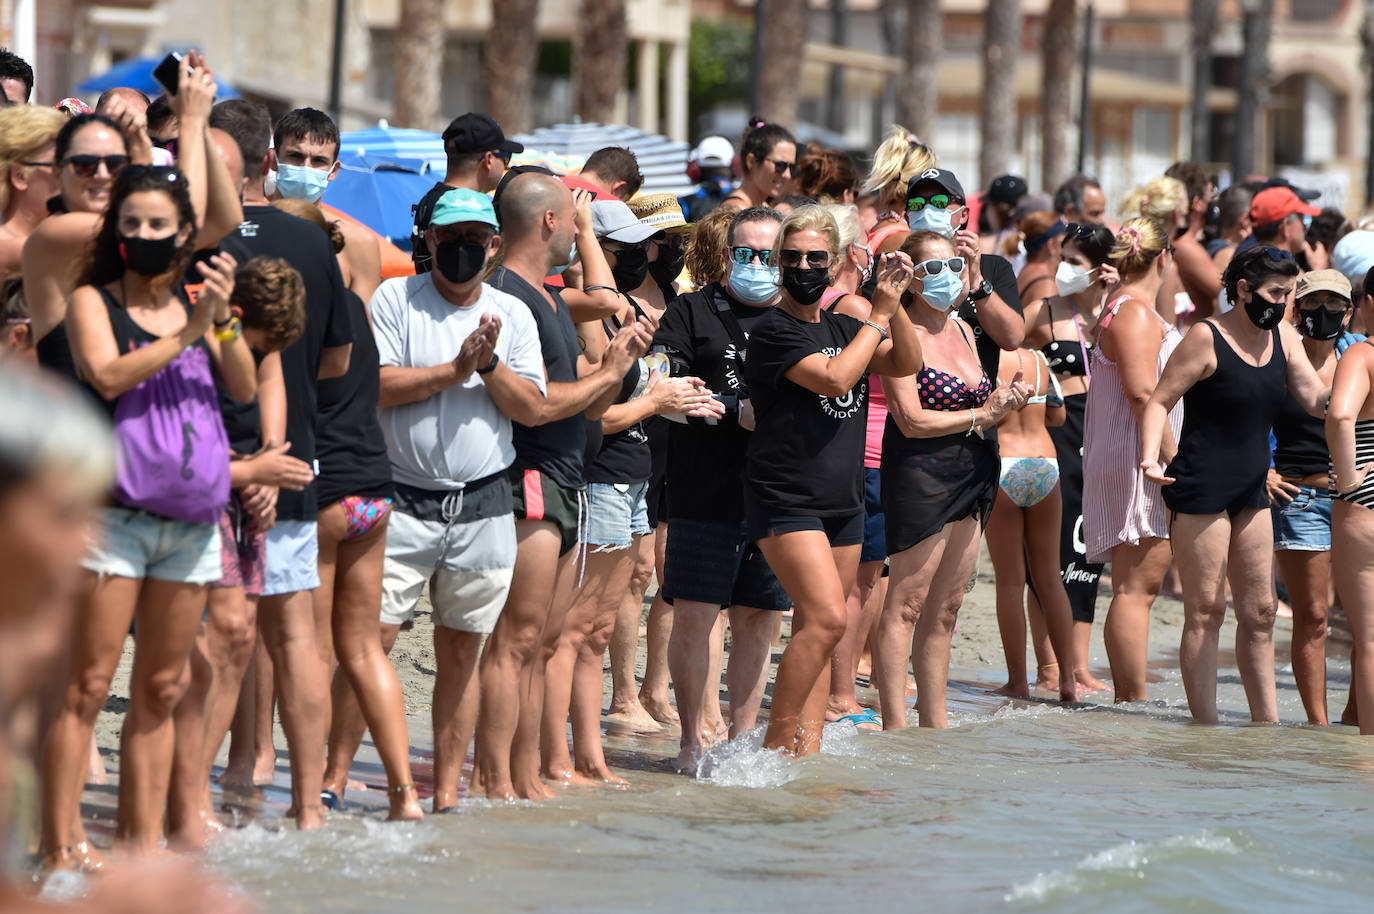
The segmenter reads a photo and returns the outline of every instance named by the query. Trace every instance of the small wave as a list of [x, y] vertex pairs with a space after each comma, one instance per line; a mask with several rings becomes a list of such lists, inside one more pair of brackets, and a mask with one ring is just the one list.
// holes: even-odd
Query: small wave
[[1111, 873], [1144, 880], [1146, 867], [1154, 860], [1173, 858], [1180, 851], [1209, 853], [1230, 856], [1241, 854], [1242, 848], [1229, 837], [1208, 831], [1193, 834], [1174, 836], [1155, 842], [1130, 841], [1087, 856], [1071, 869], [1039, 873], [1029, 881], [1015, 885], [1003, 901], [1041, 901], [1051, 894], [1079, 892], [1087, 886], [1091, 873]]
[[772, 788], [784, 785], [797, 777], [795, 760], [789, 759], [779, 750], [764, 749], [762, 745], [765, 727], [761, 725], [729, 742], [717, 744], [706, 751], [697, 765], [697, 778], [720, 786], [754, 788]]

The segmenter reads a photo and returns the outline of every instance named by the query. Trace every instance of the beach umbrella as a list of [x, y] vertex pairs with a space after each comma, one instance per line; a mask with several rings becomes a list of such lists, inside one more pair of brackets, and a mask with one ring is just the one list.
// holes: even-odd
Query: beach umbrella
[[[134, 88], [154, 99], [165, 91], [153, 77], [153, 71], [164, 57], [147, 56], [132, 58], [119, 62], [100, 74], [91, 77], [78, 85], [78, 91], [85, 93], [100, 93], [112, 88], [123, 87]], [[217, 100], [240, 98], [239, 93], [231, 86], [222, 81], [218, 83]]]
[[413, 226], [411, 208], [436, 184], [436, 178], [384, 156], [382, 162], [356, 153], [341, 155], [339, 173], [329, 185], [321, 201], [357, 220], [405, 251], [411, 251], [410, 237]]
[[630, 149], [635, 155], [644, 178], [641, 193], [673, 193], [679, 195], [692, 192], [694, 184], [685, 176], [689, 150], [688, 144], [625, 125], [590, 123], [567, 123], [537, 129], [511, 138], [527, 147], [520, 160], [537, 160], [541, 155], [554, 160], [583, 162], [593, 152], [607, 146], [620, 146]]
[[423, 130], [408, 128], [392, 128], [382, 119], [377, 127], [344, 133], [340, 139], [340, 158], [345, 159], [352, 154], [357, 154], [373, 164], [386, 163], [419, 173], [434, 172], [442, 176], [447, 168], [442, 136]]

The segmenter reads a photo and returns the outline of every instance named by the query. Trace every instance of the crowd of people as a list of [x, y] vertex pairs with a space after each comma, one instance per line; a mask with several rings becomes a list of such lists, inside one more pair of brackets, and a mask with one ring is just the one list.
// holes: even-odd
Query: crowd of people
[[[33, 71], [0, 53], [0, 78], [29, 87], [0, 112], [0, 258], [6, 337], [0, 384], [0, 553], [10, 591], [0, 618], [0, 807], [36, 800], [43, 868], [101, 869], [80, 810], [84, 783], [106, 776], [93, 731], [130, 632], [136, 645], [120, 751], [116, 848], [129, 855], [202, 846], [222, 827], [210, 791], [215, 761], [229, 738], [226, 790], [272, 779], [278, 718], [289, 748], [292, 819], [311, 830], [344, 805], [354, 753], [369, 731], [386, 771], [390, 819], [456, 812], [461, 796], [542, 800], [555, 784], [618, 782], [601, 749], [606, 652], [614, 683], [605, 716], [636, 729], [680, 727], [679, 771], [695, 774], [707, 748], [755, 729], [773, 675], [764, 746], [796, 757], [817, 751], [827, 721], [886, 731], [907, 726], [913, 692], [918, 725], [944, 728], [952, 635], [986, 534], [1011, 697], [1146, 699], [1150, 607], [1168, 581], [1184, 599], [1180, 665], [1192, 716], [1215, 723], [1219, 631], [1230, 603], [1237, 618], [1236, 655], [1253, 721], [1276, 721], [1274, 641], [1278, 575], [1293, 613], [1293, 669], [1310, 723], [1327, 724], [1325, 632], [1334, 592], [1355, 634], [1352, 687], [1341, 720], [1374, 734], [1374, 477], [1374, 353], [1361, 334], [1374, 326], [1374, 236], [1280, 179], [1248, 178], [1219, 191], [1205, 166], [1181, 161], [1122, 200], [1113, 220], [1099, 182], [1076, 174], [1047, 194], [1008, 174], [973, 194], [926, 143], [897, 126], [865, 162], [753, 119], [739, 142], [708, 136], [693, 151], [694, 194], [648, 194], [631, 150], [602, 148], [573, 177], [510, 162], [523, 149], [487, 114], [462, 114], [443, 133], [448, 171], [413, 208], [412, 270], [383, 278], [378, 236], [319, 200], [338, 171], [339, 128], [324, 112], [220, 100], [207, 61], [187, 54], [174, 92], [151, 101], [130, 88], [107, 91], [92, 109], [27, 105]], [[399, 676], [386, 657], [425, 596], [434, 627], [432, 806], [421, 809]], [[1111, 569], [1104, 628], [1110, 686], [1088, 666], [1101, 579]], [[770, 661], [784, 612], [792, 628], [775, 673]], [[857, 702], [858, 679], [877, 688], [878, 709]]]

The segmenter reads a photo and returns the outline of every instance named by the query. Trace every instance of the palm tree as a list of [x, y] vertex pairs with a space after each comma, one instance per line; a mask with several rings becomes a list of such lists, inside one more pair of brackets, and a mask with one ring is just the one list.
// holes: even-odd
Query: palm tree
[[1045, 15], [1042, 40], [1041, 134], [1042, 138], [1041, 188], [1055, 188], [1070, 172], [1069, 129], [1073, 119], [1072, 109], [1075, 72], [1078, 54], [1076, 43], [1077, 21], [1077, 0], [1051, 0]]
[[1258, 117], [1268, 100], [1269, 77], [1268, 44], [1272, 32], [1273, 0], [1242, 0], [1243, 14], [1242, 24], [1243, 50], [1238, 73], [1238, 97], [1235, 118], [1235, 144], [1233, 152], [1233, 180], [1241, 181], [1254, 172], [1256, 165], [1256, 146]]
[[802, 50], [807, 38], [808, 0], [767, 0], [766, 20], [768, 26], [763, 30], [761, 72], [760, 115], [769, 121], [794, 128], [797, 120], [803, 54]]
[[617, 97], [624, 80], [627, 57], [628, 31], [625, 0], [583, 0], [574, 49], [573, 65], [575, 113], [586, 122], [609, 122], [614, 120]]
[[896, 120], [928, 143], [934, 131], [938, 107], [938, 73], [943, 41], [943, 23], [939, 0], [905, 0], [906, 16], [903, 56], [907, 64], [901, 75]]
[[1191, 36], [1193, 60], [1193, 79], [1190, 142], [1190, 157], [1193, 161], [1206, 162], [1210, 159], [1210, 117], [1209, 96], [1212, 85], [1212, 70], [1213, 58], [1211, 46], [1212, 38], [1216, 28], [1219, 0], [1191, 0]]
[[401, 0], [393, 64], [395, 95], [393, 122], [395, 126], [432, 129], [439, 117], [442, 76], [444, 30], [442, 22], [442, 0]]
[[1022, 16], [1020, 0], [990, 0], [985, 17], [984, 78], [981, 103], [980, 185], [985, 186], [1008, 168], [1014, 152], [1017, 106], [1015, 75], [1020, 48]]
[[487, 93], [486, 111], [498, 121], [507, 135], [530, 130], [533, 125], [533, 84], [538, 52], [538, 36], [536, 22], [540, 0], [502, 0], [491, 4], [491, 22], [483, 53], [483, 78]]

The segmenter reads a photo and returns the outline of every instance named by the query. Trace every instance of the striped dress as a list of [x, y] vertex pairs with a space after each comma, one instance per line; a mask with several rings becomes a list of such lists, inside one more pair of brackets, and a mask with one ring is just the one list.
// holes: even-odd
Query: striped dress
[[[1358, 469], [1374, 461], [1374, 419], [1356, 420], [1354, 431], [1355, 443], [1355, 467]], [[1335, 494], [1338, 499], [1374, 510], [1374, 471], [1371, 471], [1357, 489], [1345, 494]], [[1334, 467], [1330, 471], [1334, 476]]]
[[[1083, 528], [1088, 562], [1110, 561], [1112, 547], [1122, 544], [1137, 545], [1142, 538], [1168, 538], [1167, 511], [1158, 485], [1147, 481], [1139, 467], [1141, 459], [1140, 433], [1129, 401], [1125, 393], [1118, 365], [1107, 358], [1100, 344], [1091, 351], [1092, 384], [1087, 393], [1083, 459]], [[1178, 330], [1160, 319], [1161, 330], [1165, 330], [1156, 366], [1156, 380], [1182, 339]], [[1183, 407], [1181, 398], [1169, 413], [1169, 423], [1176, 441], [1181, 431]], [[1126, 296], [1109, 303], [1101, 323], [1106, 330]]]

